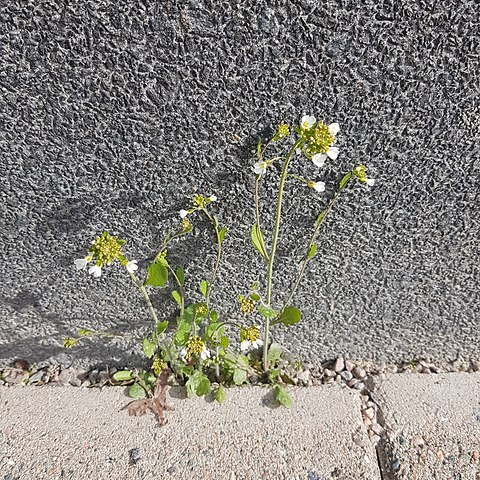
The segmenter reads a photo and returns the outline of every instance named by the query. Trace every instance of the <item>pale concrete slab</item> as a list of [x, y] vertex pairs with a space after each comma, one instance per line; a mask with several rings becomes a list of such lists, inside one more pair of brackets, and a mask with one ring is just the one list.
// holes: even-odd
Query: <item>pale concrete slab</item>
[[402, 374], [388, 376], [382, 380], [377, 379], [375, 386], [375, 399], [379, 405], [384, 417], [387, 437], [387, 448], [390, 452], [389, 462], [396, 479], [427, 480], [453, 480], [480, 480], [480, 373], [451, 373], [438, 375]]
[[[121, 409], [128, 401], [121, 388], [85, 389], [66, 387], [0, 387], [0, 478], [99, 480], [132, 479], [202, 479], [243, 480], [272, 479], [305, 480], [352, 479], [380, 480], [375, 452], [368, 439], [361, 418], [359, 397], [355, 392], [336, 386], [291, 389], [295, 402], [293, 409], [273, 408], [268, 389], [261, 388], [243, 388], [230, 391], [228, 401], [222, 405], [202, 399], [187, 400], [179, 398], [179, 390], [173, 391], [170, 401], [176, 410], [168, 414], [168, 425], [158, 428], [151, 414], [144, 417], [130, 417]], [[129, 464], [129, 451], [139, 448], [140, 459], [136, 465]]]

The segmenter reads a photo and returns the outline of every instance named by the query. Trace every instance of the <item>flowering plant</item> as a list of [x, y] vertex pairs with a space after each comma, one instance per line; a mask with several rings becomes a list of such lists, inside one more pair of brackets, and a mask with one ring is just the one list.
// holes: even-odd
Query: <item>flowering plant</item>
[[[287, 123], [281, 123], [272, 137], [266, 142], [259, 141], [257, 148], [257, 160], [252, 169], [255, 175], [254, 186], [255, 218], [250, 231], [252, 245], [264, 260], [266, 269], [266, 285], [252, 284], [244, 295], [237, 296], [239, 311], [249, 321], [235, 322], [211, 303], [212, 292], [216, 284], [227, 229], [211, 211], [217, 199], [216, 195], [205, 196], [196, 194], [187, 208], [180, 210], [178, 227], [168, 232], [154, 260], [149, 266], [143, 280], [139, 278], [137, 261], [128, 258], [124, 250], [125, 241], [105, 232], [94, 240], [85, 257], [75, 261], [76, 268], [85, 270], [98, 279], [104, 268], [116, 262], [122, 265], [145, 299], [152, 321], [152, 329], [142, 342], [143, 351], [150, 362], [148, 370], [125, 370], [114, 373], [114, 379], [129, 386], [129, 396], [139, 399], [148, 398], [153, 402], [149, 407], [145, 402], [136, 405], [129, 411], [135, 413], [150, 408], [159, 415], [160, 402], [155, 400], [156, 392], [160, 392], [159, 379], [165, 380], [171, 371], [177, 382], [183, 382], [189, 396], [213, 394], [217, 401], [222, 402], [226, 399], [226, 386], [241, 385], [256, 379], [274, 385], [274, 395], [280, 404], [289, 407], [293, 401], [284, 385], [291, 383], [291, 367], [281, 346], [270, 341], [271, 328], [280, 325], [291, 327], [301, 320], [301, 311], [292, 304], [308, 263], [315, 255], [317, 249], [316, 240], [320, 227], [345, 188], [355, 181], [368, 187], [373, 186], [374, 180], [367, 177], [365, 165], [358, 165], [341, 177], [333, 197], [317, 215], [291, 290], [280, 306], [272, 304], [273, 274], [282, 216], [283, 195], [287, 180], [291, 179], [319, 193], [325, 192], [325, 182], [308, 179], [288, 171], [291, 163], [305, 158], [317, 167], [323, 167], [326, 161], [335, 161], [340, 153], [336, 146], [339, 123], [326, 124], [312, 116], [304, 115], [293, 136]], [[194, 217], [201, 214], [209, 223], [215, 235], [216, 256], [209, 279], [202, 279], [198, 284], [201, 301], [189, 303], [185, 285], [185, 273], [182, 266], [172, 266], [167, 254], [175, 241], [192, 232]], [[273, 232], [268, 236], [262, 227], [260, 211], [260, 185], [265, 176], [274, 173], [274, 163], [280, 163], [281, 168]], [[150, 298], [150, 291], [155, 288], [170, 288], [172, 300], [177, 304], [178, 314], [175, 322], [159, 319]], [[76, 338], [65, 338], [64, 347], [72, 347], [83, 337], [108, 334], [85, 329], [80, 329]], [[274, 145], [279, 145], [286, 154], [268, 155]], [[282, 147], [287, 139], [293, 139], [288, 148]]]

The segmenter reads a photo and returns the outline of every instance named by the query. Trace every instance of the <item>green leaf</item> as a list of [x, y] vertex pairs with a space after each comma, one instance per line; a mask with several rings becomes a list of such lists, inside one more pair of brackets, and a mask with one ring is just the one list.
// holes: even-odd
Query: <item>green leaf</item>
[[293, 401], [290, 395], [287, 390], [283, 388], [278, 385], [277, 384], [274, 388], [274, 396], [277, 401], [283, 406], [287, 408], [291, 408], [293, 403]]
[[223, 241], [227, 231], [227, 229], [228, 228], [224, 227], [219, 231], [219, 234], [220, 244], [224, 242]]
[[181, 346], [185, 345], [190, 335], [191, 327], [191, 321], [185, 320], [181, 320], [178, 325], [177, 327], [177, 331], [174, 336], [174, 342], [177, 346]]
[[142, 349], [145, 354], [149, 359], [153, 357], [155, 350], [156, 344], [149, 339], [148, 338], [144, 338], [142, 344]]
[[181, 267], [176, 270], [176, 275], [181, 286], [185, 285], [184, 284], [185, 279], [183, 267], [182, 269]]
[[269, 348], [267, 354], [267, 359], [270, 366], [271, 367], [276, 364], [281, 357], [283, 352], [283, 349], [280, 344], [276, 343], [272, 343]]
[[146, 398], [147, 395], [145, 389], [138, 384], [139, 383], [135, 383], [129, 387], [128, 392], [128, 396], [132, 398], [137, 399]]
[[327, 213], [327, 210], [323, 210], [318, 216], [316, 220], [316, 225], [318, 225], [322, 223]]
[[205, 298], [207, 297], [208, 291], [209, 285], [208, 287], [208, 282], [204, 280], [203, 279], [200, 283], [200, 291]]
[[317, 250], [317, 246], [314, 242], [310, 247], [307, 254], [307, 258], [310, 259], [314, 256]]
[[218, 316], [217, 312], [213, 311], [210, 312], [210, 317], [212, 321], [212, 323], [216, 323], [218, 319]]
[[209, 394], [211, 390], [211, 385], [210, 381], [207, 377], [202, 375], [199, 381], [197, 386], [196, 391], [197, 396], [203, 396]]
[[268, 262], [268, 254], [267, 254], [264, 242], [263, 235], [257, 223], [254, 223], [251, 228], [250, 233], [252, 243], [255, 248], [262, 256]]
[[295, 307], [291, 306], [285, 308], [278, 319], [275, 322], [275, 324], [282, 323], [286, 326], [291, 326], [299, 322], [301, 318], [301, 314], [300, 310]]
[[261, 297], [256, 293], [251, 293], [249, 296], [251, 300], [255, 301], [259, 301]]
[[247, 380], [247, 372], [242, 369], [238, 368], [234, 370], [233, 379], [234, 384], [238, 386], [246, 382]]
[[262, 149], [262, 141], [260, 138], [257, 145], [257, 156], [260, 160], [261, 157]]
[[339, 190], [343, 189], [350, 179], [353, 173], [349, 172], [345, 174], [341, 180], [338, 187]]
[[124, 381], [128, 381], [134, 378], [133, 372], [128, 370], [121, 370], [123, 371], [118, 371], [113, 374], [113, 379], [120, 382]]
[[227, 397], [227, 392], [225, 388], [221, 384], [217, 389], [215, 393], [215, 400], [219, 402], [219, 403], [223, 403], [226, 401]]
[[164, 321], [157, 324], [157, 335], [161, 335], [166, 329], [168, 325], [168, 321]]
[[229, 340], [227, 336], [222, 336], [220, 339], [220, 343], [222, 347], [227, 348], [228, 348], [229, 344]]
[[190, 375], [185, 385], [187, 389], [187, 395], [189, 398], [195, 395], [200, 396], [206, 395], [210, 392], [211, 386], [209, 379], [200, 372], [197, 371]]
[[86, 336], [91, 335], [94, 333], [92, 330], [86, 329], [79, 329], [78, 331], [78, 335], [82, 336]]
[[171, 294], [174, 300], [176, 301], [178, 305], [181, 305], [181, 297], [180, 293], [177, 290], [173, 290]]
[[260, 314], [266, 318], [274, 318], [278, 316], [278, 312], [277, 312], [273, 309], [271, 307], [259, 305], [258, 304], [257, 308]]
[[148, 270], [148, 275], [146, 280], [145, 285], [150, 285], [154, 286], [163, 287], [168, 279], [168, 272], [167, 268], [163, 265], [159, 263], [152, 263]]

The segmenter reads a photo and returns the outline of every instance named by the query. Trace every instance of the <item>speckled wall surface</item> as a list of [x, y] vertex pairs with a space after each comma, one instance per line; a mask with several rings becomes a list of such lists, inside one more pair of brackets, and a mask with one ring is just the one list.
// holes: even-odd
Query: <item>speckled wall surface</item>
[[[344, 196], [324, 227], [318, 253], [296, 303], [304, 312], [303, 322], [293, 330], [278, 329], [275, 336], [313, 364], [338, 354], [389, 359], [479, 357], [478, 278], [479, 72], [479, 16], [476, 1], [340, 1], [250, 2], [241, 1], [133, 2], [35, 0], [2, 2], [0, 9], [0, 116], [1, 208], [0, 358], [24, 357], [33, 361], [130, 362], [136, 359], [132, 342], [88, 343], [65, 356], [60, 339], [78, 327], [138, 331], [149, 322], [141, 297], [124, 273], [114, 267], [98, 281], [74, 270], [73, 260], [81, 256], [93, 236], [105, 228], [127, 239], [127, 250], [144, 269], [168, 227], [176, 222], [194, 189], [218, 195], [218, 215], [230, 228], [216, 299], [232, 311], [236, 296], [257, 277], [262, 264], [246, 239], [253, 219], [251, 167], [257, 140], [282, 119], [294, 123], [306, 112], [341, 124], [339, 159], [319, 171], [310, 162], [297, 160], [293, 171], [327, 182], [327, 193], [315, 196], [306, 189], [287, 188], [285, 231], [281, 238], [276, 276], [279, 294], [286, 290], [292, 277], [292, 257], [298, 260], [304, 250], [297, 238], [306, 236], [317, 211], [329, 198], [339, 174], [358, 162], [366, 163], [377, 184], [369, 191], [357, 186]], [[203, 275], [202, 257], [212, 263], [214, 256], [204, 224], [197, 222], [193, 237], [171, 249], [172, 258], [185, 266], [188, 277]], [[274, 185], [279, 176], [270, 174], [262, 191], [266, 218], [272, 223]], [[165, 291], [153, 297], [165, 316], [174, 310]]]

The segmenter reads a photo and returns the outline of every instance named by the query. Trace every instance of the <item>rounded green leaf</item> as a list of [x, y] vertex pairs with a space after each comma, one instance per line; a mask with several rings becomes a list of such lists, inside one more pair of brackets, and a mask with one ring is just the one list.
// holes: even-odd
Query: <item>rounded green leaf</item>
[[206, 377], [202, 375], [199, 380], [197, 385], [196, 392], [197, 396], [203, 396], [209, 394], [211, 390], [211, 385], [210, 380]]
[[157, 334], [160, 335], [165, 331], [168, 325], [168, 321], [164, 321], [157, 324]]
[[148, 358], [152, 358], [155, 352], [156, 344], [149, 339], [148, 338], [144, 338], [142, 343], [142, 347], [143, 351], [147, 357]]
[[300, 310], [295, 307], [291, 306], [290, 307], [286, 307], [281, 314], [276, 323], [281, 323], [287, 326], [291, 326], [299, 322], [301, 318], [301, 314]]
[[128, 392], [128, 396], [132, 398], [137, 399], [146, 398], [147, 394], [143, 387], [142, 387], [137, 383], [135, 383], [129, 387]]
[[244, 370], [238, 368], [234, 370], [233, 379], [233, 383], [234, 381], [235, 385], [240, 385], [246, 382], [247, 380], [247, 372]]
[[221, 384], [216, 391], [215, 394], [215, 400], [219, 402], [219, 403], [223, 403], [226, 401], [227, 397], [227, 393], [225, 387], [224, 388]]
[[200, 282], [200, 291], [204, 297], [207, 297], [208, 289], [208, 285], [207, 281], [204, 280]]
[[185, 279], [183, 267], [182, 269], [181, 267], [176, 270], [176, 275], [181, 286], [182, 285], [183, 287]]
[[274, 396], [277, 401], [283, 406], [290, 409], [293, 404], [293, 401], [288, 391], [278, 385], [277, 384], [274, 388]]
[[171, 294], [173, 298], [177, 303], [179, 305], [181, 305], [181, 297], [180, 293], [176, 290], [173, 290]]
[[132, 371], [126, 370], [121, 370], [123, 371], [118, 371], [113, 374], [113, 379], [120, 382], [124, 381], [128, 381], [132, 379], [133, 379], [134, 376]]
[[162, 287], [164, 286], [168, 278], [168, 271], [165, 265], [158, 263], [152, 263], [149, 268], [148, 273], [147, 279], [145, 283], [147, 285]]

